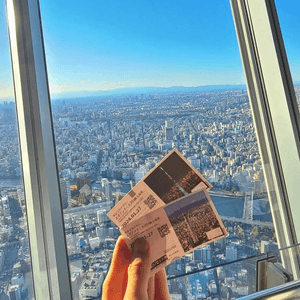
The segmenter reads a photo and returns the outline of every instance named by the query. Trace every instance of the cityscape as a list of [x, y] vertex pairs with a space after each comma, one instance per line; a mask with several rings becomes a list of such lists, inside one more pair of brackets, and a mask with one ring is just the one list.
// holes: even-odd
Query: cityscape
[[[222, 90], [172, 92], [164, 91], [151, 94], [122, 94], [107, 96], [56, 100], [52, 102], [52, 110], [58, 168], [73, 297], [74, 300], [99, 299], [102, 284], [109, 266], [114, 247], [120, 231], [107, 217], [107, 213], [119, 201], [167, 154], [174, 148], [178, 149], [189, 161], [213, 186], [209, 193], [229, 235], [227, 237], [195, 250], [166, 267], [171, 298], [175, 300], [222, 299], [235, 299], [255, 292], [256, 259], [251, 259], [230, 264], [226, 263], [253, 256], [278, 249], [268, 202], [262, 166], [246, 89], [227, 89]], [[5, 102], [0, 105], [0, 134], [2, 141], [0, 148], [0, 300], [34, 300], [25, 200], [19, 151], [15, 102]], [[295, 86], [298, 102], [300, 97], [300, 86]]]

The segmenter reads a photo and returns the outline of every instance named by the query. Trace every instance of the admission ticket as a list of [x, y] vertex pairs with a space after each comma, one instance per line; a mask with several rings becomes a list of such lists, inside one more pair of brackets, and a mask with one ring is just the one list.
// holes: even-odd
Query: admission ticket
[[149, 241], [151, 250], [151, 271], [155, 273], [173, 261], [196, 248], [226, 236], [227, 232], [207, 192], [212, 186], [180, 153], [176, 148], [168, 154], [158, 165], [135, 186], [108, 214], [112, 221], [118, 226], [129, 247], [137, 237], [143, 237]]
[[109, 218], [119, 227], [121, 228], [127, 225], [141, 217], [182, 197], [198, 190], [205, 189], [209, 190], [212, 186], [183, 156], [176, 148], [170, 152], [158, 165], [135, 186], [120, 202], [116, 204], [112, 210], [108, 214]]
[[120, 229], [121, 232], [125, 239], [129, 249], [136, 238], [142, 237], [150, 242], [151, 272], [154, 274], [173, 261], [201, 246], [214, 241], [227, 235], [226, 230], [206, 190], [201, 190], [183, 197], [148, 214], [143, 216]]

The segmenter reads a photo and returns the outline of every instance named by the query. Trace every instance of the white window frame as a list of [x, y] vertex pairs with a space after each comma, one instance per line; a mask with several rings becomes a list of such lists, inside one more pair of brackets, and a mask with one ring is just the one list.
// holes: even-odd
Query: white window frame
[[[299, 155], [300, 147], [299, 112], [292, 80], [275, 5], [274, 0], [231, 0], [231, 4], [247, 86], [248, 92], [260, 153], [262, 159], [269, 200], [278, 244], [280, 248], [296, 245], [300, 234], [300, 215], [298, 211], [299, 206], [298, 201], [300, 193], [300, 166]], [[283, 265], [292, 272], [295, 279], [299, 278], [299, 258], [296, 249], [282, 252]]]

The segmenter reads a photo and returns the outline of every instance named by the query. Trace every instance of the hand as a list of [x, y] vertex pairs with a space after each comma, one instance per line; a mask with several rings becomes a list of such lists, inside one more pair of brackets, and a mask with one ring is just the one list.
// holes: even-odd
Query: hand
[[102, 291], [102, 300], [170, 300], [170, 296], [168, 291], [167, 278], [164, 270], [159, 271], [154, 277], [150, 275], [150, 258], [149, 245], [147, 241], [143, 239], [138, 239], [133, 243], [132, 255], [125, 242], [124, 238], [120, 236], [116, 244], [112, 259], [111, 266], [103, 285]]

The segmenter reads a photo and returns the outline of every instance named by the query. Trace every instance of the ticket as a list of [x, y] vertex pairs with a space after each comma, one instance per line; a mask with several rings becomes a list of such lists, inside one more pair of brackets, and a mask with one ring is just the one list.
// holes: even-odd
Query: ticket
[[155, 210], [123, 226], [120, 230], [129, 248], [130, 248], [136, 238], [142, 237], [148, 241], [150, 245], [151, 271], [154, 274], [173, 261], [192, 251], [196, 248], [203, 246], [216, 240], [227, 236], [227, 232], [215, 208], [206, 189], [194, 192], [182, 197], [181, 198]]
[[141, 217], [182, 197], [198, 190], [204, 189], [209, 190], [212, 186], [183, 156], [177, 149], [174, 149], [158, 164], [118, 203], [114, 207], [108, 214], [108, 217], [119, 227], [127, 226], [131, 222]]

